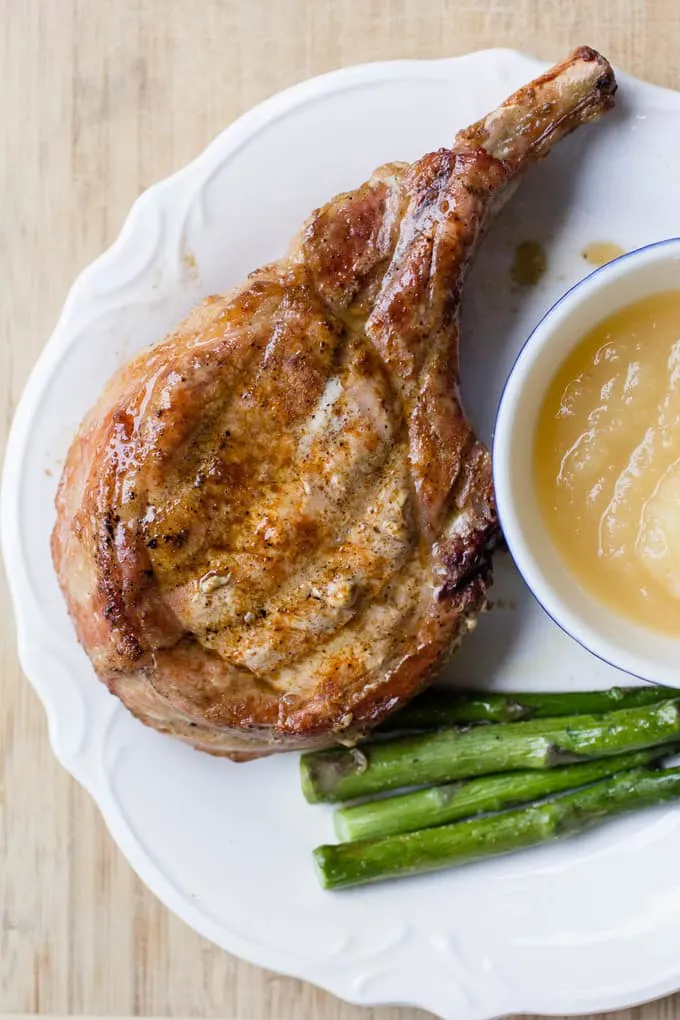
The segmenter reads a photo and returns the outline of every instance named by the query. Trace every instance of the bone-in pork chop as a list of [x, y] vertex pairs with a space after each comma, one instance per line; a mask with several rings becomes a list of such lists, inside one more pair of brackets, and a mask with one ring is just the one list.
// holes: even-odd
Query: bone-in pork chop
[[600, 55], [584, 47], [454, 139], [454, 147], [433, 152], [414, 163], [381, 166], [366, 183], [314, 212], [284, 258], [255, 272], [235, 292], [203, 301], [173, 334], [117, 372], [71, 445], [58, 493], [52, 555], [77, 633], [100, 677], [140, 720], [209, 752], [240, 758], [276, 750], [352, 742], [421, 690], [484, 608], [497, 527], [489, 454], [464, 417], [458, 393], [458, 311], [465, 274], [481, 231], [526, 166], [545, 156], [556, 139], [611, 107], [616, 86], [612, 69]]

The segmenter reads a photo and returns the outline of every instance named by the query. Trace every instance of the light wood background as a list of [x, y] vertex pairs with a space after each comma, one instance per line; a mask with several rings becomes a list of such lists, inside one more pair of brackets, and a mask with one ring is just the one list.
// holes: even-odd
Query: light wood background
[[[114, 240], [131, 202], [144, 188], [182, 166], [245, 109], [281, 88], [316, 73], [352, 63], [393, 57], [441, 57], [493, 45], [512, 46], [552, 60], [583, 41], [597, 47], [627, 72], [680, 89], [680, 4], [675, 0], [241, 0], [0, 0], [0, 442], [29, 371], [52, 327], [73, 276]], [[89, 797], [58, 767], [50, 752], [42, 710], [17, 665], [10, 606], [3, 586], [0, 601], [0, 1013], [220, 1016], [242, 1020], [415, 1020], [426, 1015], [405, 1009], [358, 1010], [302, 983], [267, 973], [216, 950], [167, 913], [138, 882], [110, 839]], [[679, 996], [620, 1016], [680, 1019]]]

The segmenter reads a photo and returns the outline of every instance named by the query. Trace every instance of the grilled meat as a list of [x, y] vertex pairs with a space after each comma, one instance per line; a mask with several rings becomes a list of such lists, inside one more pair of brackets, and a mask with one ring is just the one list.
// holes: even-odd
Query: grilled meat
[[284, 258], [255, 272], [234, 292], [205, 300], [174, 333], [120, 370], [83, 423], [71, 447], [59, 489], [52, 555], [77, 633], [100, 677], [140, 720], [208, 752], [242, 758], [278, 750], [354, 741], [423, 688], [484, 607], [497, 526], [489, 454], [466, 420], [458, 392], [458, 312], [465, 275], [481, 232], [526, 167], [545, 155], [557, 139], [613, 105], [614, 75], [604, 58], [584, 47], [456, 137], [453, 147], [430, 153], [412, 165], [396, 163], [380, 167], [366, 183], [314, 212]]

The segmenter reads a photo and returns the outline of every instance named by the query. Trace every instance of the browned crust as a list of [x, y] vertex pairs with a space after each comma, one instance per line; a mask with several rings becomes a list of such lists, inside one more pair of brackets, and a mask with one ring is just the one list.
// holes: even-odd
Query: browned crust
[[[440, 149], [415, 163], [384, 166], [359, 190], [337, 197], [313, 215], [285, 260], [255, 272], [237, 292], [205, 301], [170, 337], [119, 371], [73, 441], [59, 489], [51, 553], [79, 637], [102, 680], [142, 722], [210, 753], [242, 760], [273, 751], [352, 742], [423, 689], [484, 608], [498, 530], [489, 455], [464, 417], [457, 392], [458, 308], [466, 272], [482, 229], [520, 170], [547, 152], [557, 138], [609, 108], [616, 85], [609, 64], [591, 49], [585, 48], [518, 92], [491, 115], [459, 134], [452, 150]], [[330, 377], [342, 380], [341, 393], [360, 392], [367, 407], [316, 460], [300, 459], [305, 428], [321, 406]], [[350, 563], [360, 579], [358, 594], [326, 593], [320, 603], [296, 603], [296, 579], [312, 561], [322, 577], [326, 556], [342, 570]], [[216, 563], [235, 582], [221, 622], [218, 597], [195, 601], [197, 578]], [[348, 486], [340, 519], [324, 474], [332, 457], [348, 458]], [[372, 499], [403, 472], [402, 501], [381, 495], [376, 520], [387, 529], [378, 541], [364, 519]], [[377, 665], [371, 640], [351, 643], [378, 606], [374, 644], [384, 649]], [[310, 481], [331, 509], [310, 510], [304, 494]], [[272, 516], [255, 527], [253, 513]], [[347, 521], [360, 523], [357, 541]]]

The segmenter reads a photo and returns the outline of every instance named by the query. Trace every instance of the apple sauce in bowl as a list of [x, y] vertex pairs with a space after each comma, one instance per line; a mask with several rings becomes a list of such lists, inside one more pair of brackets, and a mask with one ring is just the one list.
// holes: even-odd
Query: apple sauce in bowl
[[536, 327], [515, 363], [502, 397], [494, 437], [494, 476], [501, 524], [513, 558], [538, 601], [563, 629], [600, 658], [634, 675], [659, 683], [676, 684], [680, 662], [680, 239], [667, 240], [630, 253], [593, 272], [563, 296]]

